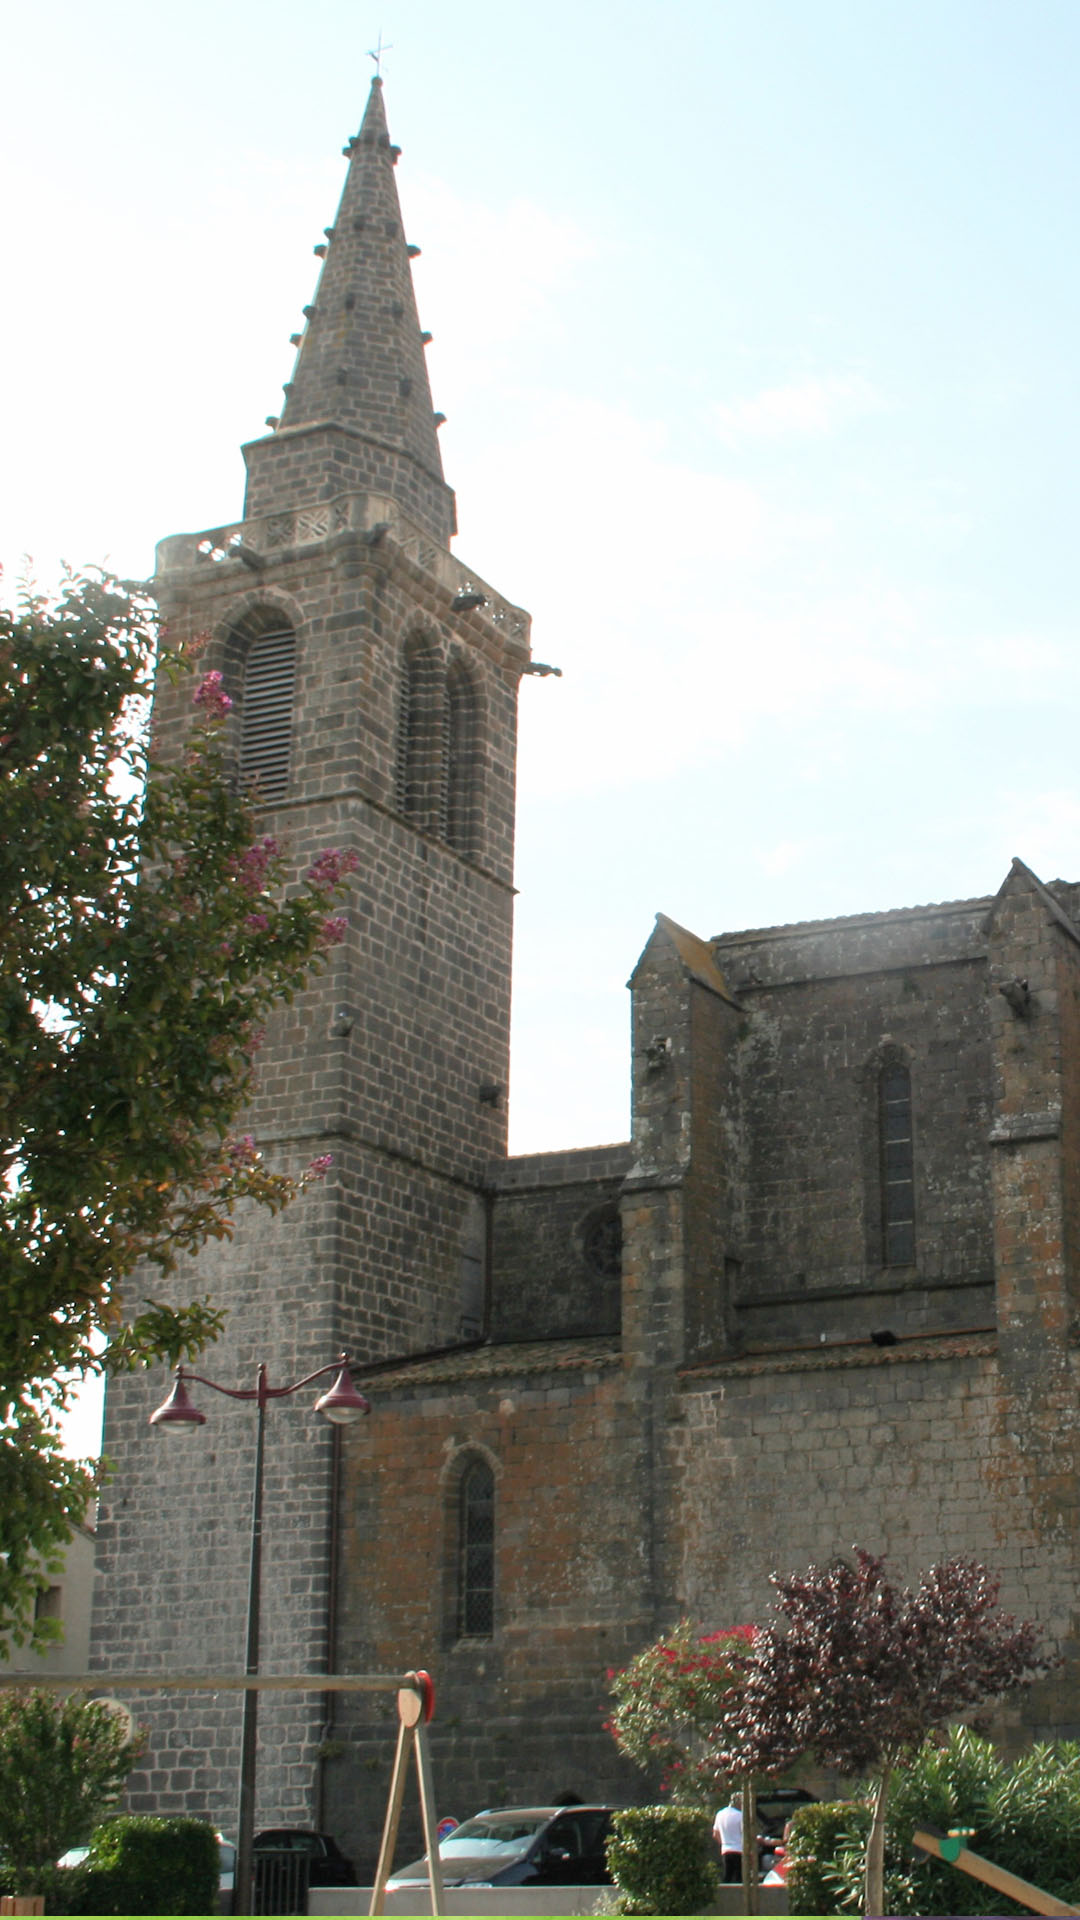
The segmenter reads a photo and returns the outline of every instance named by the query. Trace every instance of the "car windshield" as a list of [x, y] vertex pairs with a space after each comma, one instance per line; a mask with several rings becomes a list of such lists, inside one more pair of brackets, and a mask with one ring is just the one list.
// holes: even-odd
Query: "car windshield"
[[502, 1853], [520, 1852], [548, 1823], [551, 1817], [550, 1813], [497, 1813], [477, 1816], [461, 1824], [440, 1843], [439, 1850], [441, 1859], [450, 1860], [466, 1855], [474, 1857], [481, 1855], [494, 1857]]

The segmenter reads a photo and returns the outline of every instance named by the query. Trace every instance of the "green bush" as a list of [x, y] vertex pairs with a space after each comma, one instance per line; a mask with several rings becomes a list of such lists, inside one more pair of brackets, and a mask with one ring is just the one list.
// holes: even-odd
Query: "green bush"
[[[974, 1829], [969, 1845], [986, 1859], [1030, 1881], [1071, 1905], [1080, 1903], [1080, 1746], [1071, 1742], [1034, 1746], [1011, 1765], [1002, 1760], [991, 1743], [964, 1726], [930, 1737], [908, 1768], [894, 1775], [886, 1813], [885, 1910], [891, 1915], [1009, 1915], [1029, 1912], [962, 1871], [936, 1859], [915, 1857], [911, 1837], [916, 1826]], [[799, 1809], [792, 1829], [788, 1887], [790, 1910], [808, 1915], [860, 1911], [865, 1840], [870, 1818], [868, 1805], [853, 1801]]]
[[711, 1849], [711, 1815], [699, 1809], [669, 1805], [623, 1809], [614, 1816], [606, 1855], [619, 1892], [617, 1911], [630, 1915], [676, 1915], [699, 1914], [715, 1900], [719, 1877]]
[[17, 1894], [41, 1893], [57, 1859], [70, 1848], [85, 1843], [94, 1827], [117, 1805], [139, 1748], [140, 1736], [130, 1737], [128, 1720], [100, 1701], [91, 1701], [76, 1692], [60, 1699], [40, 1689], [19, 1687], [0, 1697], [0, 1855], [13, 1875]]
[[787, 1845], [788, 1870], [786, 1882], [789, 1912], [801, 1915], [833, 1915], [837, 1909], [836, 1861], [848, 1848], [864, 1848], [871, 1821], [870, 1808], [854, 1800], [801, 1805], [792, 1818]]
[[180, 1817], [118, 1816], [94, 1830], [86, 1863], [65, 1877], [71, 1888], [66, 1911], [83, 1915], [157, 1915], [213, 1914], [218, 1906], [219, 1856], [215, 1832], [205, 1820]]

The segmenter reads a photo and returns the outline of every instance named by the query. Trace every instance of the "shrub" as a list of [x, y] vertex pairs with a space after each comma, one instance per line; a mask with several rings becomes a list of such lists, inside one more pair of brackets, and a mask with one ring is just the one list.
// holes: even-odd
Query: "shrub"
[[117, 1803], [140, 1747], [139, 1737], [131, 1738], [128, 1721], [105, 1704], [74, 1693], [61, 1699], [40, 1689], [13, 1690], [0, 1699], [0, 1854], [14, 1877], [17, 1893], [45, 1891], [38, 1881], [68, 1848], [85, 1843], [94, 1827]]
[[89, 1857], [83, 1868], [73, 1870], [69, 1912], [87, 1915], [211, 1914], [216, 1910], [219, 1881], [219, 1853], [215, 1833], [206, 1820], [184, 1817], [118, 1816], [99, 1827], [92, 1836]]
[[793, 1815], [787, 1846], [788, 1869], [786, 1882], [790, 1912], [802, 1915], [833, 1915], [837, 1908], [836, 1861], [847, 1848], [857, 1849], [861, 1861], [872, 1816], [869, 1807], [853, 1800], [802, 1805]]
[[615, 1815], [606, 1854], [619, 1892], [618, 1912], [631, 1915], [674, 1915], [699, 1914], [715, 1900], [718, 1884], [717, 1868], [711, 1852], [711, 1816], [698, 1809], [667, 1805], [624, 1809]]
[[[1028, 1912], [967, 1874], [939, 1860], [914, 1856], [911, 1837], [916, 1826], [973, 1829], [970, 1846], [984, 1857], [1075, 1906], [1080, 1889], [1080, 1747], [1075, 1742], [1033, 1746], [1011, 1766], [1000, 1758], [990, 1741], [958, 1725], [924, 1743], [907, 1771], [894, 1777], [886, 1812], [884, 1910], [891, 1915], [1004, 1915]], [[792, 1828], [788, 1885], [791, 1911], [813, 1914], [859, 1911], [862, 1887], [863, 1839], [870, 1817], [868, 1805], [855, 1801], [800, 1809]]]

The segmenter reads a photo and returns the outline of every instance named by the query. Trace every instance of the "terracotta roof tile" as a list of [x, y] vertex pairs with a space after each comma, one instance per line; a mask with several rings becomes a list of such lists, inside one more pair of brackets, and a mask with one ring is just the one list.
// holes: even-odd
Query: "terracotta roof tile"
[[497, 1378], [513, 1375], [577, 1372], [619, 1366], [623, 1357], [617, 1337], [605, 1336], [589, 1338], [494, 1344], [413, 1362], [365, 1378], [362, 1368], [353, 1370], [366, 1395], [404, 1387]]

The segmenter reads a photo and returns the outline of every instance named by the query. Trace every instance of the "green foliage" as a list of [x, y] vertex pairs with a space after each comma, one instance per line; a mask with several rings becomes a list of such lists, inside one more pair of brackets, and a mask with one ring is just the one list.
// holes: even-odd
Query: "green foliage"
[[855, 1850], [861, 1862], [870, 1826], [870, 1808], [858, 1802], [841, 1801], [803, 1805], [793, 1816], [787, 1844], [788, 1871], [787, 1878], [788, 1905], [790, 1912], [807, 1915], [831, 1915], [837, 1908], [835, 1864], [842, 1850]]
[[178, 1915], [215, 1913], [219, 1882], [219, 1851], [214, 1831], [206, 1820], [180, 1817], [118, 1816], [94, 1831], [89, 1858], [82, 1868], [74, 1870], [68, 1911], [80, 1914], [164, 1914]]
[[217, 673], [194, 682], [192, 728], [167, 760], [153, 750], [145, 718], [155, 670], [181, 678], [190, 665], [161, 651], [150, 602], [135, 589], [102, 576], [71, 578], [56, 605], [28, 597], [16, 616], [0, 608], [0, 1654], [34, 1636], [33, 1601], [96, 1489], [91, 1469], [62, 1458], [55, 1425], [75, 1382], [87, 1373], [192, 1357], [221, 1330], [223, 1317], [206, 1299], [173, 1306], [147, 1300], [132, 1321], [122, 1302], [122, 1285], [141, 1261], [171, 1272], [179, 1256], [232, 1233], [235, 1203], [246, 1198], [277, 1212], [327, 1166], [319, 1161], [296, 1177], [267, 1170], [253, 1141], [230, 1133], [250, 1094], [262, 1022], [275, 1005], [292, 998], [345, 928], [327, 909], [341, 896], [355, 857], [331, 849], [297, 874], [276, 842], [257, 833], [253, 807], [228, 776], [225, 740], [229, 702]]
[[[1003, 1915], [1029, 1911], [944, 1861], [915, 1858], [911, 1841], [914, 1828], [923, 1823], [940, 1830], [975, 1829], [968, 1845], [981, 1856], [1048, 1891], [1071, 1906], [1080, 1903], [1080, 1746], [1073, 1742], [1034, 1745], [1011, 1765], [1000, 1758], [991, 1742], [961, 1725], [930, 1737], [904, 1771], [895, 1775], [887, 1804], [883, 1911], [898, 1915]], [[869, 1806], [858, 1802], [800, 1809], [794, 1820], [790, 1846], [789, 1901], [792, 1910], [809, 1914], [858, 1910], [861, 1901], [865, 1836], [870, 1820]]]
[[676, 1804], [695, 1806], [711, 1804], [730, 1774], [718, 1774], [713, 1756], [718, 1734], [736, 1699], [740, 1658], [752, 1640], [753, 1629], [745, 1626], [701, 1636], [685, 1618], [675, 1629], [638, 1654], [624, 1670], [610, 1673], [615, 1708], [608, 1728], [621, 1752], [653, 1777]]
[[37, 1880], [67, 1849], [87, 1842], [93, 1828], [118, 1800], [139, 1751], [139, 1740], [129, 1738], [124, 1720], [109, 1707], [76, 1694], [61, 1698], [40, 1690], [20, 1690], [0, 1693], [0, 1851], [21, 1892], [37, 1892]]
[[625, 1808], [614, 1816], [606, 1855], [619, 1892], [617, 1911], [632, 1915], [670, 1915], [699, 1914], [714, 1901], [719, 1880], [711, 1846], [711, 1816], [690, 1807], [664, 1806]]

